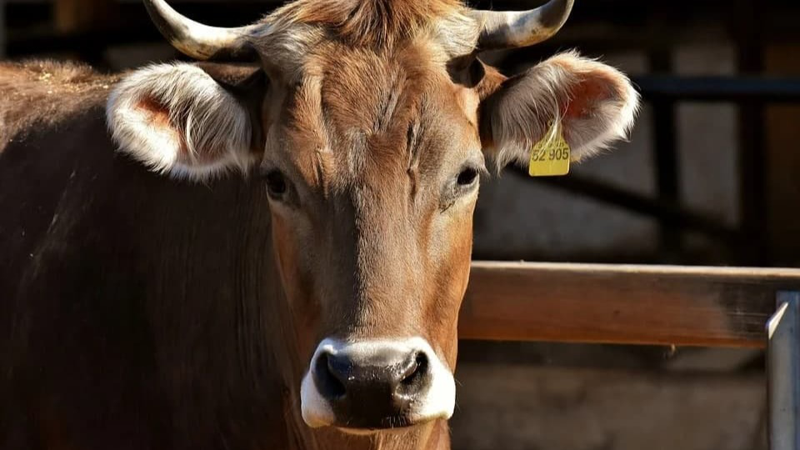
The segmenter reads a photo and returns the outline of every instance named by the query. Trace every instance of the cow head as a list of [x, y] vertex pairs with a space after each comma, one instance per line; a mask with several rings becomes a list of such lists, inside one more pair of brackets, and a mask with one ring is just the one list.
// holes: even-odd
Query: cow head
[[161, 0], [145, 0], [155, 23], [176, 48], [197, 59], [250, 58], [259, 64], [244, 77], [231, 76], [245, 69], [187, 64], [157, 65], [134, 72], [120, 81], [108, 103], [108, 123], [121, 149], [151, 168], [173, 177], [203, 181], [232, 169], [258, 172], [272, 215], [272, 230], [277, 266], [309, 364], [299, 384], [303, 419], [311, 427], [332, 426], [353, 431], [413, 425], [451, 416], [455, 398], [453, 372], [456, 356], [458, 310], [468, 281], [472, 235], [472, 218], [482, 172], [511, 163], [527, 164], [532, 146], [544, 137], [551, 124], [558, 123], [576, 161], [593, 154], [627, 133], [639, 101], [628, 79], [615, 69], [572, 53], [557, 55], [510, 79], [478, 60], [480, 50], [528, 46], [551, 36], [562, 26], [572, 8], [572, 0], [555, 0], [535, 10], [508, 13], [472, 11], [454, 0], [413, 2], [401, 0], [302, 0], [284, 7], [256, 24], [236, 29], [216, 29], [183, 18]]

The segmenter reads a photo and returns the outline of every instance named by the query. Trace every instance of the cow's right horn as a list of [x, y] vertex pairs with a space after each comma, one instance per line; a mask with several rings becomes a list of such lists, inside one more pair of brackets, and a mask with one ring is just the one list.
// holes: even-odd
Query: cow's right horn
[[188, 56], [200, 60], [251, 60], [255, 59], [255, 52], [249, 45], [245, 37], [260, 26], [255, 25], [233, 28], [214, 27], [201, 24], [182, 15], [172, 8], [163, 0], [144, 0], [145, 6], [151, 18], [160, 32], [175, 48]]

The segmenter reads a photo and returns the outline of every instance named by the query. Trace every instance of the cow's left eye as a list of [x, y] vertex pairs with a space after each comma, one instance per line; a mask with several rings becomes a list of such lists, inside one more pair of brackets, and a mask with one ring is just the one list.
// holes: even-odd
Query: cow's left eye
[[277, 199], [281, 197], [288, 190], [287, 182], [284, 176], [279, 170], [273, 170], [269, 172], [265, 175], [269, 195], [273, 198]]
[[448, 210], [458, 199], [475, 192], [480, 176], [480, 170], [474, 165], [470, 164], [463, 167], [454, 178], [446, 186], [443, 192], [441, 200], [441, 206], [442, 210]]

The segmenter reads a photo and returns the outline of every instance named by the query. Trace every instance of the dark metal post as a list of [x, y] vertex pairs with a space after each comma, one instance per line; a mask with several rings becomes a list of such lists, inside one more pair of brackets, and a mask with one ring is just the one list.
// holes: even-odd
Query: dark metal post
[[769, 416], [769, 438], [771, 450], [800, 450], [800, 292], [780, 292], [777, 299], [778, 310], [769, 321], [767, 326], [768, 340], [767, 360]]
[[[679, 162], [677, 147], [676, 106], [674, 99], [666, 98], [659, 98], [652, 101], [654, 125], [655, 145], [655, 172], [657, 184], [657, 193], [659, 202], [675, 206], [680, 205]], [[666, 263], [677, 263], [681, 254], [682, 240], [681, 231], [678, 223], [668, 219], [662, 219], [660, 225], [660, 252], [666, 259]], [[671, 53], [667, 48], [651, 53], [651, 69], [660, 73], [670, 73], [672, 69], [671, 58]]]
[[0, 59], [4, 58], [6, 54], [6, 29], [5, 16], [6, 0], [0, 0]]
[[[680, 204], [680, 165], [677, 144], [676, 103], [675, 99], [669, 98], [657, 98], [652, 100], [652, 109], [655, 143], [655, 172], [658, 201], [678, 208]], [[678, 222], [665, 218], [660, 219], [660, 256], [663, 263], [680, 263], [682, 256], [682, 231]], [[660, 45], [648, 52], [650, 68], [652, 72], [663, 75], [671, 74], [673, 70], [673, 55], [672, 48], [668, 45]], [[652, 28], [665, 33], [669, 32], [664, 25], [672, 20], [667, 6], [659, 4], [654, 14]]]
[[[767, 204], [769, 200], [767, 195], [766, 172], [768, 167], [764, 125], [764, 104], [757, 99], [740, 102], [738, 116], [740, 144], [739, 157], [741, 225], [744, 232], [750, 237], [739, 264], [754, 265], [761, 265], [767, 262], [769, 221]], [[764, 2], [752, 0], [737, 0], [734, 10], [735, 14], [734, 29], [737, 33], [738, 61], [739, 74], [754, 75], [763, 73], [764, 67], [762, 31], [760, 25], [763, 21]]]

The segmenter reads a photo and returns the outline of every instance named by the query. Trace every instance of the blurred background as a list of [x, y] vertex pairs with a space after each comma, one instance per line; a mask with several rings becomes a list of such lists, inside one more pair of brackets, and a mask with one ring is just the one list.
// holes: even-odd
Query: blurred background
[[[573, 48], [617, 66], [632, 77], [646, 102], [629, 142], [617, 145], [613, 152], [574, 168], [570, 176], [556, 179], [529, 178], [520, 171], [507, 170], [501, 178], [485, 181], [475, 218], [475, 259], [509, 260], [798, 267], [800, 259], [800, 4], [795, 0], [639, 0], [578, 0], [571, 19], [556, 38], [532, 48], [484, 55], [486, 60], [512, 75], [557, 52]], [[765, 450], [766, 395], [763, 354], [759, 350], [558, 344], [462, 342], [457, 377], [460, 383], [457, 412], [452, 422], [454, 449], [662, 450]], [[161, 38], [137, 0], [0, 0], [0, 54], [4, 59], [47, 58], [83, 60], [105, 71], [125, 70], [151, 62], [182, 58]], [[254, 21], [282, 3], [271, 1], [172, 0], [177, 10], [206, 24], [237, 26]], [[535, 0], [501, 1], [470, 3], [477, 8], [528, 9], [543, 2]]]

